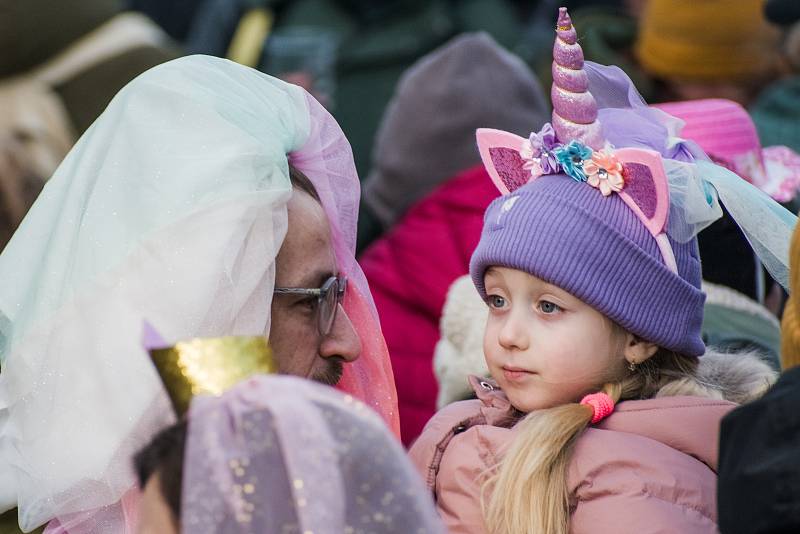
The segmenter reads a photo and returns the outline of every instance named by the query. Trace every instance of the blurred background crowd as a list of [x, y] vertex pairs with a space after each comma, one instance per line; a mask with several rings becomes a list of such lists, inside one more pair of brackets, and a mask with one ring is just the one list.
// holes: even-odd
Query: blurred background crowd
[[[620, 66], [633, 80], [648, 104], [656, 104], [686, 123], [682, 136], [695, 141], [716, 161], [730, 168], [796, 213], [800, 171], [800, 2], [794, 0], [163, 0], [0, 0], [0, 227], [0, 242], [6, 244], [45, 182], [75, 142], [125, 84], [148, 68], [182, 55], [203, 54], [224, 57], [305, 87], [334, 114], [351, 144], [363, 186], [358, 239], [359, 258], [371, 286], [393, 362], [400, 402], [404, 442], [414, 440], [437, 407], [468, 395], [464, 375], [484, 372], [480, 333], [474, 322], [481, 312], [463, 277], [480, 234], [483, 212], [496, 193], [482, 166], [473, 140], [476, 127], [493, 127], [526, 136], [548, 122], [551, 51], [557, 6], [569, 7], [587, 60]], [[708, 345], [757, 349], [776, 369], [781, 365], [779, 321], [786, 295], [765, 273], [732, 220], [726, 216], [699, 235], [707, 300], [704, 333]]]
[[[331, 110], [349, 138], [365, 188], [359, 244], [361, 250], [390, 228], [415, 202], [453, 174], [479, 161], [469, 141], [473, 125], [490, 125], [521, 132], [533, 131], [550, 113], [540, 88], [549, 88], [553, 15], [562, 3], [571, 9], [587, 60], [620, 66], [629, 74], [648, 103], [715, 98], [731, 99], [749, 111], [763, 146], [786, 145], [796, 150], [800, 147], [800, 132], [796, 123], [800, 58], [800, 27], [794, 26], [800, 7], [790, 1], [738, 0], [431, 0], [389, 0], [378, 2], [351, 0], [66, 0], [59, 2], [1, 0], [0, 5], [0, 62], [2, 122], [0, 126], [3, 224], [2, 239], [6, 242], [33, 197], [74, 141], [88, 127], [122, 86], [147, 68], [181, 55], [197, 53], [225, 57], [304, 86]], [[506, 106], [493, 106], [486, 95], [501, 96], [503, 101], [518, 103], [516, 114]], [[721, 145], [719, 157], [730, 156]]]

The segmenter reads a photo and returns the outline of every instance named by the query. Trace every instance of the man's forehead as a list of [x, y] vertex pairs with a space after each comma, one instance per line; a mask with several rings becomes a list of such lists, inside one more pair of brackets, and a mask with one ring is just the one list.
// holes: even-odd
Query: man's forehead
[[333, 271], [325, 269], [317, 269], [310, 271], [298, 271], [287, 275], [288, 281], [278, 280], [275, 287], [282, 287], [315, 288], [319, 288], [330, 278], [336, 274]]
[[287, 209], [289, 214], [290, 224], [295, 223], [299, 223], [304, 226], [305, 223], [317, 225], [321, 227], [325, 227], [329, 230], [330, 226], [324, 209], [321, 203], [306, 192], [293, 187], [291, 196], [287, 204]]
[[320, 204], [306, 193], [295, 190], [288, 204], [288, 226], [287, 233], [278, 255], [276, 269], [276, 283], [286, 287], [318, 287], [328, 278], [336, 273], [336, 266], [331, 237], [331, 231], [325, 211]]

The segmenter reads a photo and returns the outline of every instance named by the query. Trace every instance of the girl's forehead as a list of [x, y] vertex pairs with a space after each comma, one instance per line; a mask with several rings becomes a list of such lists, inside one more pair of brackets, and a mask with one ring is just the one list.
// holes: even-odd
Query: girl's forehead
[[491, 266], [486, 272], [484, 278], [486, 283], [492, 282], [510, 286], [521, 286], [538, 289], [555, 291], [566, 294], [569, 294], [560, 288], [541, 279], [532, 274], [521, 270], [508, 267], [498, 266]]

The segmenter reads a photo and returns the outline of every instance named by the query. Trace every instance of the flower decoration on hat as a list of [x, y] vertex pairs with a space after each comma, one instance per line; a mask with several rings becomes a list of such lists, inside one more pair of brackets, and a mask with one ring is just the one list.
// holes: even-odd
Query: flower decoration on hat
[[531, 172], [531, 180], [543, 175], [560, 172], [560, 167], [553, 150], [560, 145], [557, 140], [555, 132], [551, 124], [547, 122], [540, 131], [531, 133], [528, 139], [524, 142], [520, 151], [520, 155], [525, 162], [523, 168]]
[[563, 172], [575, 180], [581, 182], [587, 182], [587, 175], [584, 167], [584, 163], [592, 158], [593, 150], [579, 141], [573, 140], [569, 144], [556, 147], [553, 152]]
[[623, 173], [623, 166], [612, 151], [608, 149], [593, 152], [590, 159], [583, 162], [583, 170], [587, 177], [587, 183], [591, 186], [599, 189], [603, 196], [608, 196], [613, 192], [619, 192], [624, 188], [625, 184]]
[[530, 172], [531, 179], [534, 179], [546, 174], [542, 166], [540, 157], [531, 156], [532, 152], [529, 144], [526, 140], [526, 144], [520, 151], [520, 155], [524, 161], [523, 169]]

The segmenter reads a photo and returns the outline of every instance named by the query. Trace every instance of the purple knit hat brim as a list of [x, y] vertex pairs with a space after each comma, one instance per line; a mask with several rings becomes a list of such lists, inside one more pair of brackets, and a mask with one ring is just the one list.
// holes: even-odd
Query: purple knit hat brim
[[700, 289], [701, 273], [696, 240], [684, 244], [672, 242], [679, 270], [678, 276], [666, 267], [654, 238], [618, 196], [603, 197], [596, 189], [561, 174], [543, 177], [493, 202], [487, 210], [481, 239], [471, 259], [470, 274], [479, 293], [485, 297], [484, 274], [490, 266], [501, 266], [522, 270], [561, 288], [602, 313], [628, 331], [663, 348], [689, 356], [701, 356], [705, 351], [701, 330], [705, 297]]

